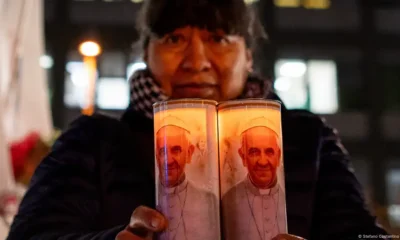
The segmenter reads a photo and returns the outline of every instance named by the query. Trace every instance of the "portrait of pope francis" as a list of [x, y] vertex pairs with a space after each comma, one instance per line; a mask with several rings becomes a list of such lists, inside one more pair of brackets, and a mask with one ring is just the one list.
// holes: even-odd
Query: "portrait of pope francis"
[[190, 180], [185, 172], [185, 168], [191, 161], [195, 147], [191, 142], [191, 133], [184, 121], [173, 116], [169, 116], [162, 121], [161, 126], [157, 131], [155, 135], [156, 141], [155, 157], [157, 162], [159, 183], [157, 187], [158, 189], [157, 200], [157, 209], [165, 215], [168, 221], [167, 229], [160, 235], [158, 239], [163, 240], [191, 240], [220, 239], [218, 204], [217, 196], [211, 192], [197, 186]]
[[240, 136], [240, 145], [238, 152], [242, 164], [247, 170], [247, 174], [244, 178], [225, 193], [222, 198], [222, 206], [224, 238], [231, 240], [243, 240], [247, 239], [258, 240], [270, 240], [280, 233], [286, 233], [286, 209], [284, 189], [280, 185], [278, 179], [281, 163], [282, 150], [280, 137], [276, 130], [268, 126], [268, 120], [262, 116], [249, 121], [241, 131]]

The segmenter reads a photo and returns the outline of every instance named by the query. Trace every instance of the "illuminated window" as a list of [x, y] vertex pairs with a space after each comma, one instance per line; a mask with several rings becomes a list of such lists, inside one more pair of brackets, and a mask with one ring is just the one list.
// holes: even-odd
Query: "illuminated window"
[[311, 60], [306, 62], [302, 60], [288, 59], [281, 59], [275, 65], [276, 79], [274, 83], [274, 87], [277, 93], [281, 98], [288, 109], [307, 109], [313, 112], [321, 114], [328, 114], [337, 112], [338, 108], [336, 63], [332, 61], [318, 60]]
[[66, 76], [65, 87], [64, 102], [67, 107], [78, 107], [80, 108], [86, 105], [86, 94], [88, 86], [88, 74], [82, 61], [72, 61], [67, 63], [66, 68]]
[[124, 77], [125, 75], [125, 65], [126, 67], [125, 57], [123, 52], [111, 51], [113, 52], [107, 51], [100, 56], [99, 63], [99, 68], [100, 74], [101, 76], [114, 77]]
[[252, 4], [257, 2], [260, 0], [244, 0], [246, 4]]
[[[275, 1], [275, 5], [277, 6], [274, 17], [276, 22], [277, 28], [284, 30], [287, 29], [292, 29], [297, 31], [302, 29], [313, 30], [331, 31], [334, 30], [357, 30], [360, 24], [360, 10], [358, 1], [354, 0], [318, 1], [312, 0], [304, 0], [300, 1], [288, 0]], [[278, 1], [280, 5], [277, 4]]]
[[127, 81], [123, 78], [99, 78], [97, 85], [97, 100], [96, 98], [97, 105], [100, 109], [117, 110], [122, 110], [127, 108], [129, 104], [129, 87]]
[[301, 1], [299, 0], [274, 0], [274, 2], [275, 6], [280, 7], [300, 7], [301, 5]]
[[387, 190], [388, 197], [388, 201], [389, 205], [388, 209], [388, 213], [390, 224], [395, 227], [396, 227], [400, 226], [400, 169], [393, 168], [388, 171], [386, 177], [387, 187], [385, 188], [389, 190], [388, 192]]
[[274, 83], [274, 87], [277, 92], [282, 99], [285, 104], [288, 108], [307, 108], [307, 86], [306, 82], [305, 75], [307, 68], [305, 62], [298, 60], [281, 60], [276, 63], [275, 72], [277, 77]]
[[274, 2], [275, 6], [280, 7], [291, 8], [302, 7], [310, 9], [326, 9], [330, 7], [331, 3], [331, 1], [329, 0], [274, 0]]
[[[100, 77], [96, 82], [96, 104], [100, 109], [109, 110], [121, 110], [126, 108], [129, 104], [129, 88], [128, 83], [124, 77]], [[87, 100], [88, 80], [88, 76], [83, 61], [69, 61], [66, 66], [66, 76], [65, 87], [64, 102], [67, 107], [74, 108], [81, 108], [86, 105]]]
[[329, 0], [303, 0], [303, 5], [305, 8], [312, 9], [326, 9], [330, 7], [331, 3], [331, 1]]
[[310, 101], [310, 110], [317, 113], [321, 113], [325, 114], [333, 113], [337, 112], [338, 108], [338, 104], [337, 75], [335, 62], [329, 61], [312, 60], [308, 62], [308, 78]]

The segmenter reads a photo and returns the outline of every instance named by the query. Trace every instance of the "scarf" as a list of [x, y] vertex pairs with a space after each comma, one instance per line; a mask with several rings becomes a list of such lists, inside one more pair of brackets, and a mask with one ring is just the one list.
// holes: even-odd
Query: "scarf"
[[[149, 71], [146, 69], [137, 71], [133, 74], [129, 81], [130, 85], [130, 103], [129, 108], [130, 108], [145, 115], [148, 118], [153, 119], [153, 104], [160, 101], [165, 101], [169, 99], [169, 98], [165, 93], [158, 83], [154, 80]], [[237, 99], [256, 98], [268, 98], [271, 93], [271, 85], [269, 80], [260, 78], [260, 77], [251, 74], [248, 78], [242, 93]]]

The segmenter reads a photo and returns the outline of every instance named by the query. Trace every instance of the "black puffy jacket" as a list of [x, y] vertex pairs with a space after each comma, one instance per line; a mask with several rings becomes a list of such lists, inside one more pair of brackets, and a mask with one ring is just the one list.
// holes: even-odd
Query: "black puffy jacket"
[[[12, 225], [8, 240], [62, 240], [115, 239], [116, 234], [126, 226], [134, 209], [140, 205], [154, 207], [155, 201], [153, 129], [153, 122], [132, 110], [128, 110], [120, 120], [97, 115], [91, 117], [83, 116], [72, 123], [69, 129], [56, 142], [52, 151], [42, 162], [36, 171]], [[334, 129], [330, 128], [322, 119], [308, 112], [282, 109], [282, 113], [288, 228], [290, 233], [310, 239], [359, 239], [358, 234], [382, 234], [386, 233], [377, 224], [366, 208], [359, 182], [355, 178], [347, 152], [343, 147]]]

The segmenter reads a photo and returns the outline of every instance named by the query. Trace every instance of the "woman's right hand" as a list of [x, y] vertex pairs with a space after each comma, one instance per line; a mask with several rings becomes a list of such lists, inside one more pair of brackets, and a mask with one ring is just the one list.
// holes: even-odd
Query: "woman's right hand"
[[153, 239], [153, 234], [162, 231], [167, 227], [167, 222], [165, 218], [162, 214], [155, 210], [144, 206], [140, 206], [135, 209], [131, 216], [130, 222], [128, 226], [116, 236], [116, 240], [149, 240]]

